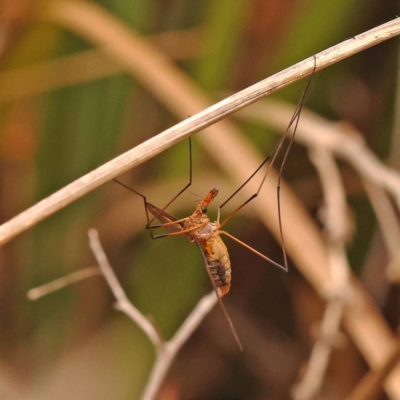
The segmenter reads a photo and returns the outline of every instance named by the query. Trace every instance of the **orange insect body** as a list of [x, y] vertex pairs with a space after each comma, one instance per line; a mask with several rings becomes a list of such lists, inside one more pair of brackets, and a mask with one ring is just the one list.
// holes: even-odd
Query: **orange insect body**
[[224, 232], [219, 231], [220, 226], [219, 222], [211, 222], [206, 213], [210, 202], [218, 195], [218, 189], [212, 189], [204, 199], [200, 202], [191, 216], [183, 219], [178, 219], [162, 210], [150, 203], [146, 202], [146, 208], [153, 216], [161, 221], [162, 225], [169, 232], [169, 235], [186, 235], [191, 242], [198, 244], [205, 258], [206, 266], [215, 285], [215, 289], [219, 288], [219, 293], [221, 297], [229, 292], [231, 283], [231, 265], [227, 248], [219, 235]]
[[[167, 236], [180, 235], [184, 234], [192, 242], [198, 245], [203, 256], [208, 274], [211, 280], [220, 305], [227, 320], [240, 349], [244, 350], [230, 318], [220, 298], [229, 292], [231, 284], [231, 265], [227, 248], [219, 235], [225, 234], [237, 241], [234, 237], [219, 229], [225, 223], [219, 224], [219, 217], [217, 222], [211, 222], [208, 216], [206, 215], [209, 203], [217, 196], [218, 190], [214, 188], [208, 194], [198, 205], [192, 215], [186, 218], [179, 219], [169, 214], [164, 210], [159, 208], [148, 202], [143, 195], [146, 210], [152, 214], [154, 218], [160, 220], [161, 225], [153, 225], [152, 228], [161, 227], [166, 229], [169, 233], [165, 235], [151, 236], [154, 238]], [[151, 222], [148, 217], [148, 226], [150, 230]]]
[[231, 281], [231, 265], [227, 248], [219, 235], [219, 224], [216, 222], [210, 222], [209, 218], [206, 214], [209, 203], [218, 195], [218, 189], [213, 189], [199, 204], [194, 212], [185, 222], [183, 226], [183, 230], [187, 230], [186, 234], [191, 242], [197, 242], [201, 248], [203, 252], [209, 269], [216, 286], [220, 289], [221, 297], [229, 292]]
[[214, 281], [216, 285], [220, 290], [221, 297], [229, 292], [231, 283], [231, 265], [228, 252], [226, 247], [220, 236], [215, 236], [208, 240], [203, 248], [207, 263]]

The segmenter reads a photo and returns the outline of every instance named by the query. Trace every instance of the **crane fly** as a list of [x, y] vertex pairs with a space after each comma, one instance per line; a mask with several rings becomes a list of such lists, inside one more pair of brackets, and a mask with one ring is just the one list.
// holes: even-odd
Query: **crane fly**
[[[218, 207], [218, 214], [217, 221], [211, 222], [207, 214], [209, 204], [218, 194], [218, 190], [214, 187], [200, 202], [191, 216], [179, 219], [164, 211], [192, 184], [192, 153], [191, 138], [189, 138], [189, 154], [190, 170], [189, 183], [161, 209], [147, 201], [146, 196], [115, 179], [113, 180], [143, 198], [147, 221], [146, 229], [150, 231], [152, 239], [164, 238], [169, 236], [184, 235], [193, 243], [197, 244], [203, 257], [206, 269], [219, 303], [239, 348], [243, 350], [242, 346], [230, 317], [221, 299], [229, 292], [231, 286], [232, 268], [227, 248], [220, 236], [225, 235], [248, 249], [273, 265], [287, 272], [288, 268], [287, 257], [283, 237], [280, 201], [280, 188], [283, 168], [295, 136], [302, 108], [316, 68], [316, 61], [314, 57], [314, 68], [300, 99], [299, 104], [295, 111], [287, 128], [286, 134], [293, 125], [293, 131], [279, 170], [277, 190], [278, 210], [278, 216], [281, 244], [283, 256], [283, 265], [279, 264], [227, 232], [221, 229], [233, 216], [258, 195], [268, 174], [269, 168], [273, 165], [285, 139], [285, 135], [280, 139], [275, 149], [234, 193]], [[251, 180], [264, 165], [268, 166], [256, 193], [249, 198], [220, 222], [221, 209]], [[152, 231], [157, 228], [164, 228], [168, 233], [156, 235]], [[160, 224], [152, 224], [156, 220], [160, 221]]]
[[219, 231], [217, 222], [212, 223], [206, 213], [210, 202], [217, 196], [218, 190], [214, 188], [209, 193], [198, 205], [192, 215], [186, 218], [179, 220], [158, 208], [150, 203], [147, 203], [147, 208], [153, 216], [162, 221], [161, 226], [170, 232], [169, 236], [176, 235], [185, 234], [192, 243], [197, 243], [206, 260], [206, 264], [211, 275], [213, 281], [218, 289], [221, 297], [229, 292], [231, 279], [231, 267], [228, 252], [226, 247], [219, 235], [224, 232]]
[[[218, 190], [214, 188], [199, 203], [191, 216], [179, 219], [167, 213], [165, 210], [177, 197], [191, 185], [192, 181], [192, 171], [190, 174], [190, 182], [163, 209], [161, 209], [149, 202], [145, 196], [121, 182], [117, 180], [114, 181], [137, 194], [143, 198], [148, 223], [145, 227], [150, 230], [151, 238], [156, 239], [171, 236], [180, 235], [184, 235], [193, 243], [197, 244], [203, 257], [208, 275], [215, 291], [217, 299], [234, 336], [241, 350], [242, 346], [230, 317], [221, 299], [225, 295], [229, 292], [231, 284], [231, 265], [228, 251], [226, 246], [219, 235], [226, 235], [274, 265], [287, 271], [287, 265], [282, 266], [225, 231], [220, 228], [238, 211], [253, 198], [257, 196], [262, 186], [262, 182], [257, 193], [248, 200], [227, 217], [222, 223], [219, 222], [220, 210], [238, 191], [242, 189], [261, 168], [267, 162], [268, 157], [238, 190], [219, 207], [217, 221], [211, 222], [207, 214], [209, 204], [218, 194]], [[157, 228], [163, 228], [167, 230], [167, 234], [154, 235], [152, 230]], [[190, 165], [192, 165], [191, 154], [191, 140], [189, 140], [190, 158]], [[151, 223], [157, 218], [162, 224], [156, 225]], [[154, 218], [149, 218], [151, 214]]]

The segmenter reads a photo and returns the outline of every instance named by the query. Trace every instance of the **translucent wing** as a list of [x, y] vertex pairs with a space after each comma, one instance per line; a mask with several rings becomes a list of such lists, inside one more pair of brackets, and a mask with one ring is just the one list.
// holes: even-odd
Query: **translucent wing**
[[146, 205], [148, 211], [157, 219], [163, 224], [172, 223], [170, 222], [178, 221], [174, 224], [165, 226], [163, 227], [169, 232], [178, 232], [183, 230], [183, 222], [179, 221], [178, 220], [178, 219], [152, 204], [147, 202]]

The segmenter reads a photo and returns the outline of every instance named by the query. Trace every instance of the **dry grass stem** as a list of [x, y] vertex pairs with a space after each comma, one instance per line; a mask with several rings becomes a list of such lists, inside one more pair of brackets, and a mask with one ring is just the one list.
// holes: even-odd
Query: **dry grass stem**
[[331, 289], [321, 325], [320, 334], [313, 347], [306, 371], [301, 381], [296, 387], [294, 393], [294, 400], [311, 400], [317, 396], [323, 384], [335, 340], [339, 333], [341, 323], [345, 305], [350, 290], [349, 281], [350, 270], [346, 254], [345, 242], [348, 235], [347, 207], [346, 196], [338, 167], [331, 153], [323, 148], [314, 147], [310, 151], [310, 158], [318, 171], [324, 195], [324, 227], [326, 234], [329, 271]]
[[310, 158], [317, 170], [319, 175], [324, 196], [324, 219], [323, 223], [326, 234], [327, 248], [329, 263], [329, 272], [331, 284], [329, 299], [348, 297], [350, 269], [347, 261], [346, 252], [346, 241], [350, 227], [347, 216], [347, 209], [346, 194], [338, 167], [331, 153], [323, 148], [314, 147], [310, 151]]
[[[57, 59], [40, 63], [34, 65], [0, 73], [0, 105], [17, 101], [58, 89], [93, 81], [125, 72], [124, 68], [108, 57], [101, 50], [86, 50], [75, 54], [57, 58]], [[187, 58], [196, 51], [196, 46], [193, 46], [199, 36], [199, 31], [180, 31], [178, 32], [170, 32], [151, 36], [149, 39], [163, 49], [174, 59]]]
[[156, 360], [154, 365], [143, 395], [142, 400], [151, 400], [155, 398], [164, 380], [167, 373], [179, 350], [197, 328], [206, 315], [210, 312], [217, 303], [217, 298], [213, 290], [211, 293], [203, 297], [195, 307], [171, 340], [165, 344], [163, 352], [157, 354]]
[[124, 70], [101, 52], [97, 50], [88, 50], [76, 54], [58, 58], [58, 59], [41, 63], [35, 65], [1, 73], [0, 76], [0, 105], [23, 99], [28, 97], [40, 95], [46, 92], [95, 80], [120, 73]]
[[89, 230], [90, 245], [97, 260], [100, 268], [112, 291], [117, 300], [117, 308], [126, 314], [139, 325], [155, 346], [156, 350], [156, 360], [144, 392], [142, 399], [147, 400], [154, 399], [157, 394], [169, 368], [182, 346], [189, 338], [199, 325], [206, 315], [210, 312], [217, 302], [214, 291], [202, 298], [170, 341], [164, 342], [151, 322], [138, 311], [127, 298], [113, 271], [101, 246], [96, 229]]
[[90, 267], [77, 271], [55, 280], [51, 282], [29, 290], [27, 294], [28, 299], [33, 301], [54, 292], [80, 281], [91, 277], [98, 276], [102, 274], [98, 267]]
[[100, 243], [97, 231], [95, 229], [91, 229], [88, 233], [90, 242], [90, 246], [97, 261], [100, 269], [117, 301], [116, 308], [123, 312], [139, 326], [151, 341], [154, 345], [157, 351], [162, 351], [164, 344], [163, 340], [160, 336], [157, 329], [153, 325], [150, 320], [143, 315], [136, 307], [134, 307], [127, 297], [112, 269], [109, 263], [106, 255]]
[[106, 255], [101, 245], [99, 238], [98, 233], [95, 229], [91, 229], [88, 234], [91, 248], [99, 266], [78, 271], [29, 291], [28, 296], [32, 301], [37, 299], [71, 284], [92, 276], [102, 274], [110, 288], [116, 299], [116, 303], [115, 308], [124, 313], [139, 326], [153, 344], [156, 351], [156, 360], [146, 386], [142, 399], [145, 400], [151, 400], [155, 398], [171, 365], [182, 346], [190, 337], [205, 317], [213, 308], [217, 303], [217, 298], [214, 291], [203, 297], [192, 311], [170, 341], [165, 342], [152, 322], [141, 313], [128, 299], [109, 263]]

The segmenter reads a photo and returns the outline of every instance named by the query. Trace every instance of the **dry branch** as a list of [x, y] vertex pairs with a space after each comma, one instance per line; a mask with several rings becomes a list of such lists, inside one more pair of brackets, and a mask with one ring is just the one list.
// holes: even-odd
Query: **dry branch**
[[153, 400], [156, 396], [172, 363], [185, 342], [188, 340], [199, 325], [217, 303], [217, 298], [214, 291], [200, 299], [198, 303], [191, 312], [170, 341], [165, 341], [151, 321], [138, 310], [128, 299], [111, 266], [103, 249], [99, 239], [98, 233], [95, 229], [91, 229], [88, 234], [91, 248], [99, 266], [84, 269], [68, 275], [36, 288], [32, 289], [27, 293], [30, 300], [35, 300], [48, 294], [84, 279], [97, 275], [102, 274], [111, 290], [116, 300], [115, 308], [124, 313], [134, 322], [138, 325], [152, 343], [156, 352], [156, 359], [151, 373], [145, 388], [142, 400]]
[[303, 378], [294, 391], [294, 400], [312, 400], [317, 396], [322, 386], [329, 363], [334, 344], [338, 337], [346, 302], [350, 297], [350, 287], [349, 283], [350, 269], [348, 264], [345, 245], [348, 234], [347, 208], [346, 195], [338, 167], [332, 154], [322, 147], [315, 146], [310, 151], [310, 158], [318, 171], [324, 195], [324, 216], [323, 221], [326, 234], [329, 274], [331, 288], [321, 325], [319, 336], [313, 347], [306, 371]]
[[212, 309], [216, 305], [217, 301], [214, 291], [202, 298], [186, 319], [177, 332], [170, 341], [166, 342], [161, 338], [157, 330], [149, 320], [139, 312], [127, 298], [112, 269], [108, 262], [106, 255], [100, 243], [97, 231], [93, 229], [89, 230], [90, 245], [101, 270], [117, 301], [116, 308], [124, 313], [135, 322], [139, 325], [139, 326], [152, 342], [156, 350], [156, 359], [142, 398], [144, 400], [151, 400], [155, 398], [174, 359], [183, 345], [189, 338], [204, 318]]
[[33, 301], [54, 292], [66, 287], [72, 284], [88, 278], [101, 275], [101, 272], [98, 267], [89, 267], [84, 269], [76, 271], [65, 276], [55, 280], [51, 282], [29, 290], [27, 294], [28, 299]]

